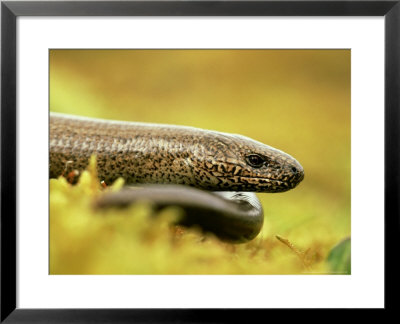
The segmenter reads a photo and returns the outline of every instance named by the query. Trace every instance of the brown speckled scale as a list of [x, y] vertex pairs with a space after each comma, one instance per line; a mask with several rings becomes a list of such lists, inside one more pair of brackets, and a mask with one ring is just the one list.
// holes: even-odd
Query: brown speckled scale
[[[282, 192], [295, 187], [304, 177], [303, 169], [299, 163], [288, 154], [243, 136], [235, 135], [189, 127], [99, 120], [51, 113], [50, 118], [50, 178], [59, 177], [67, 169], [85, 170], [91, 155], [95, 154], [97, 158], [99, 177], [109, 185], [119, 177], [123, 177], [127, 184], [148, 183], [183, 184], [207, 190], [222, 191]], [[250, 154], [257, 154], [264, 157], [266, 164], [259, 168], [250, 167], [245, 158]]]

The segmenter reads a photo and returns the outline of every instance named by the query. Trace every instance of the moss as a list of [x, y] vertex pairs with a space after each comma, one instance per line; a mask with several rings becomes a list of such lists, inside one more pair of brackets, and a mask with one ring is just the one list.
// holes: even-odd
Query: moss
[[316, 272], [325, 272], [324, 264], [317, 258], [305, 261], [275, 238], [262, 235], [251, 242], [239, 245], [233, 245], [222, 242], [210, 234], [206, 235], [196, 228], [188, 229], [170, 224], [181, 215], [178, 208], [170, 207], [156, 213], [149, 204], [136, 204], [126, 209], [94, 210], [91, 202], [107, 191], [121, 189], [124, 180], [119, 179], [111, 186], [103, 188], [97, 178], [95, 159], [92, 159], [88, 170], [82, 173], [78, 184], [72, 185], [63, 177], [50, 180], [50, 274], [286, 274]]

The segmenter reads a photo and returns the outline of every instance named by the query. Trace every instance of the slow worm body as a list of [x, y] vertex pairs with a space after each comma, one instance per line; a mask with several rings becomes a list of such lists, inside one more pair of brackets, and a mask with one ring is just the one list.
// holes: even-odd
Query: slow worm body
[[177, 126], [102, 120], [51, 113], [50, 118], [50, 177], [55, 178], [64, 173], [66, 168], [83, 171], [87, 166], [91, 155], [96, 155], [99, 178], [109, 184], [121, 176], [128, 185], [146, 184], [139, 190], [125, 189], [118, 193], [105, 195], [97, 203], [98, 207], [123, 206], [139, 200], [150, 200], [160, 208], [170, 205], [177, 205], [183, 208], [186, 213], [181, 222], [185, 225], [198, 225], [207, 231], [211, 231], [224, 240], [234, 242], [243, 242], [253, 239], [259, 232], [263, 223], [263, 208], [253, 192], [282, 192], [294, 188], [304, 177], [303, 167], [292, 157], [281, 151], [243, 136], [183, 126]]

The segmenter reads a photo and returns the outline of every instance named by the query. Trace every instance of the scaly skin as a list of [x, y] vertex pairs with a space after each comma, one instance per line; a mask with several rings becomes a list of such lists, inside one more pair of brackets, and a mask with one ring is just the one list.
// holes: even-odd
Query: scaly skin
[[[97, 158], [99, 177], [109, 185], [119, 177], [123, 177], [127, 184], [155, 183], [162, 184], [183, 184], [207, 190], [218, 191], [282, 192], [294, 188], [304, 177], [303, 167], [292, 157], [281, 151], [243, 136], [199, 129], [190, 127], [100, 120], [50, 113], [50, 177], [55, 178], [64, 173], [66, 169], [84, 170], [87, 166], [90, 156], [95, 154]], [[260, 167], [252, 167], [247, 160], [247, 156], [256, 154], [265, 160], [265, 164]]]

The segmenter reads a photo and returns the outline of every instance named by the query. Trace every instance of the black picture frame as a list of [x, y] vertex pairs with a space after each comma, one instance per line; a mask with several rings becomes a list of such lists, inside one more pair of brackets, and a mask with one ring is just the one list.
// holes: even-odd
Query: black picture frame
[[400, 227], [399, 212], [400, 206], [399, 199], [400, 125], [400, 0], [388, 1], [263, 1], [166, 1], [1, 1], [1, 8], [1, 318], [1, 322], [10, 323], [86, 323], [93, 322], [110, 323], [145, 322], [182, 323], [205, 322], [236, 322], [243, 317], [255, 319], [259, 316], [265, 316], [265, 310], [224, 309], [204, 310], [182, 309], [16, 309], [16, 189], [16, 52], [16, 19], [20, 16], [384, 16], [385, 24], [385, 180], [385, 309], [396, 308], [395, 292], [398, 281], [395, 267], [391, 266], [392, 260], [398, 258], [397, 242]]

